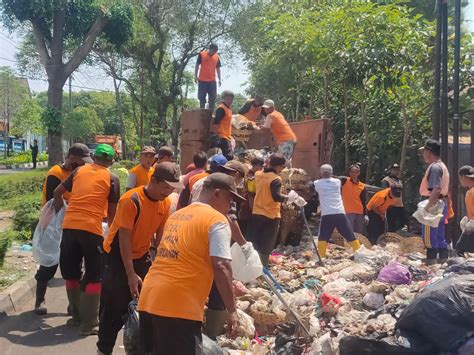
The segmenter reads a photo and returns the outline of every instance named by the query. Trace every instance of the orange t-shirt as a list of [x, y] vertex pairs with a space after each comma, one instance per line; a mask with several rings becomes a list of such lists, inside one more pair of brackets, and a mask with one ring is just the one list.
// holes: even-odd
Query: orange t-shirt
[[69, 204], [65, 214], [63, 225], [63, 229], [73, 229], [86, 231], [101, 236], [102, 234], [102, 223], [104, 215], [108, 202], [113, 203], [117, 203], [120, 196], [120, 183], [118, 177], [112, 174], [107, 168], [97, 164], [89, 164], [81, 167], [75, 170], [63, 184], [66, 189], [71, 192]]
[[341, 192], [345, 212], [347, 213], [360, 214], [364, 214], [364, 209], [361, 198], [361, 195], [365, 188], [365, 184], [361, 182], [353, 183], [350, 177], [346, 177], [346, 181], [342, 187], [342, 194]]
[[170, 206], [170, 199], [167, 198], [161, 201], [153, 201], [146, 195], [144, 186], [140, 186], [126, 192], [120, 199], [113, 222], [103, 243], [104, 251], [110, 253], [112, 243], [118, 235], [120, 228], [124, 228], [132, 231], [131, 240], [132, 238], [132, 259], [138, 259], [147, 253], [153, 236], [158, 229], [163, 226], [169, 216]]
[[216, 53], [212, 56], [209, 55], [208, 51], [204, 50], [199, 54], [201, 62], [200, 63], [200, 67], [198, 79], [199, 81], [210, 82], [216, 82], [216, 71], [219, 61], [219, 55]]
[[397, 203], [397, 199], [395, 198], [391, 198], [389, 194], [390, 192], [390, 188], [388, 188], [377, 192], [370, 200], [367, 205], [367, 210], [372, 211], [376, 207], [384, 214], [385, 214], [389, 207]]
[[[66, 180], [70, 174], [70, 172], [58, 164], [59, 165], [54, 165], [48, 172], [45, 181], [43, 185], [42, 196], [42, 206], [44, 206], [47, 201], [46, 200], [47, 180], [49, 176], [53, 176], [60, 180], [62, 182]], [[63, 196], [64, 200], [68, 202], [70, 197], [70, 193], [66, 192]]]
[[228, 223], [226, 217], [208, 205], [195, 203], [181, 209], [171, 215], [166, 223], [162, 239], [158, 249], [156, 257], [144, 281], [139, 299], [138, 310], [165, 317], [179, 318], [199, 321], [203, 320], [205, 302], [209, 294], [214, 276], [211, 262], [210, 251], [209, 233], [212, 226], [217, 223]]
[[270, 129], [277, 145], [283, 142], [288, 141], [292, 141], [296, 142], [297, 140], [296, 136], [282, 114], [275, 110], [267, 116], [269, 116], [271, 120], [271, 125]]
[[219, 122], [217, 130], [217, 135], [221, 138], [223, 138], [229, 140], [232, 138], [232, 110], [223, 103], [222, 103], [217, 107], [223, 109], [225, 113], [225, 115], [221, 121]]
[[282, 203], [274, 201], [272, 196], [271, 189], [271, 184], [274, 180], [281, 179], [276, 173], [272, 172], [257, 171], [255, 174], [255, 182], [256, 194], [254, 200], [253, 210], [252, 213], [256, 215], [262, 215], [268, 218], [273, 219], [280, 218], [281, 216], [280, 208]]
[[136, 186], [134, 187], [138, 187], [146, 185], [150, 182], [154, 169], [152, 168], [148, 169], [148, 170], [141, 165], [142, 164], [138, 164], [130, 170], [130, 174], [131, 173], [135, 174], [137, 179], [136, 182]]
[[209, 173], [207, 172], [201, 172], [203, 173], [199, 173], [193, 176], [189, 179], [189, 190], [192, 191], [192, 189], [195, 183], [205, 177], [209, 176]]
[[470, 220], [474, 219], [474, 187], [472, 188], [471, 188], [466, 192], [465, 201], [467, 216], [469, 220]]

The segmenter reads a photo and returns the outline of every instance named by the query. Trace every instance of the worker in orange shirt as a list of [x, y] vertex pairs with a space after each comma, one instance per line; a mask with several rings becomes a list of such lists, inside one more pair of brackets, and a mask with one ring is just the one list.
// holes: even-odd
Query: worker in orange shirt
[[[86, 145], [79, 143], [75, 143], [70, 147], [64, 163], [55, 165], [48, 171], [43, 187], [42, 198], [42, 205], [53, 198], [54, 191], [62, 182], [66, 180], [72, 171], [86, 163], [91, 163], [93, 162], [90, 156], [90, 151]], [[54, 276], [58, 268], [58, 264], [51, 266], [40, 265], [35, 277], [37, 284], [36, 290], [35, 313], [39, 315], [43, 315], [47, 314], [47, 309], [45, 306], [45, 296], [48, 284], [48, 283]], [[70, 197], [69, 193], [65, 193], [63, 197], [66, 202], [68, 202]]]
[[175, 163], [165, 162], [157, 166], [149, 183], [145, 186], [141, 186], [128, 191], [120, 199], [114, 220], [103, 243], [103, 248], [106, 254], [101, 297], [101, 308], [98, 339], [97, 346], [99, 354], [112, 354], [117, 335], [124, 323], [127, 314], [129, 302], [134, 298], [138, 298], [141, 285], [151, 265], [151, 259], [149, 255], [150, 248], [155, 250], [161, 239], [164, 226], [170, 214], [170, 207], [171, 203], [169, 196], [175, 188], [179, 189], [183, 186], [179, 181], [179, 170]]
[[389, 207], [397, 203], [398, 199], [401, 195], [402, 187], [395, 184], [388, 188], [378, 191], [370, 200], [367, 205], [369, 221], [368, 226], [368, 240], [374, 245], [376, 244], [379, 237], [381, 235], [386, 231], [386, 214]]
[[219, 148], [222, 150], [222, 154], [226, 157], [227, 160], [233, 160], [233, 150], [231, 141], [232, 139], [232, 111], [231, 106], [233, 102], [234, 98], [234, 93], [226, 89], [222, 94], [222, 102], [216, 110], [214, 119], [213, 132], [217, 135], [219, 140], [217, 146]]
[[[119, 178], [110, 172], [108, 167], [112, 165], [115, 154], [114, 150], [109, 144], [99, 144], [96, 149], [94, 157], [94, 164], [86, 165], [77, 169], [60, 185], [54, 190], [54, 203], [57, 211], [63, 206], [62, 197], [66, 192], [70, 192], [70, 201], [64, 217], [60, 256], [61, 273], [66, 282], [66, 289], [72, 315], [72, 323], [80, 326], [80, 334], [84, 336], [97, 334], [98, 314], [101, 289], [102, 273], [102, 249], [103, 235], [102, 224], [105, 206], [108, 206], [107, 218], [109, 227], [112, 223], [120, 195], [120, 183]], [[86, 272], [81, 272], [83, 263]]]
[[203, 50], [198, 56], [195, 68], [195, 82], [198, 83], [198, 99], [200, 102], [200, 107], [201, 109], [205, 108], [206, 102], [206, 96], [208, 96], [208, 108], [212, 111], [214, 110], [214, 106], [217, 95], [216, 72], [217, 72], [220, 87], [222, 83], [221, 78], [221, 63], [218, 53], [217, 55], [218, 47], [215, 43], [211, 43], [208, 51]]
[[348, 174], [350, 176], [340, 178], [342, 187], [341, 190], [341, 194], [346, 215], [354, 232], [363, 234], [366, 214], [366, 189], [365, 184], [361, 182], [359, 178], [360, 174], [360, 167], [358, 164], [354, 164], [349, 167]]
[[158, 153], [155, 156], [155, 160], [153, 165], [153, 169], [158, 164], [164, 162], [171, 162], [173, 161], [174, 153], [173, 149], [167, 146], [163, 146], [158, 149]]
[[155, 159], [156, 149], [150, 146], [144, 146], [140, 154], [140, 163], [131, 169], [128, 176], [126, 189], [128, 190], [137, 187], [143, 186], [148, 184], [150, 180], [151, 176], [153, 172], [152, 167]]
[[228, 325], [231, 332], [235, 330], [239, 322], [236, 310], [235, 296], [233, 291], [230, 247], [231, 241], [231, 232], [226, 214], [233, 199], [244, 200], [237, 192], [233, 177], [221, 173], [214, 173], [206, 178], [199, 201], [177, 211], [167, 221], [157, 255], [143, 283], [139, 298], [138, 309], [140, 313], [140, 329], [145, 351], [155, 354], [200, 354], [205, 303], [210, 291], [213, 279], [228, 312]]
[[466, 215], [461, 222], [461, 227], [463, 231], [455, 246], [455, 248], [459, 255], [464, 255], [464, 253], [474, 253], [474, 231], [471, 226], [474, 224], [474, 169], [470, 166], [462, 166], [458, 172], [459, 180], [462, 187], [467, 188], [465, 199]]
[[260, 128], [263, 129], [270, 130], [274, 138], [278, 153], [281, 154], [290, 164], [292, 158], [297, 140], [296, 136], [283, 115], [283, 114], [276, 110], [274, 101], [270, 100], [266, 100], [262, 106], [266, 114], [265, 124]]
[[264, 101], [264, 97], [261, 95], [256, 95], [255, 98], [247, 100], [238, 113], [244, 116], [249, 120], [255, 123], [256, 123], [258, 119], [262, 116], [262, 112], [263, 108], [262, 108]]

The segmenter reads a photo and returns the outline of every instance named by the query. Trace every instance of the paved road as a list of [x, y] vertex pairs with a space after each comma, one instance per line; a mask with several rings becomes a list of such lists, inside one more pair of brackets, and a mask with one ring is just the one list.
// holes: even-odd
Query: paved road
[[[54, 279], [52, 282], [52, 287], [48, 288], [46, 299], [48, 310], [48, 315], [42, 317], [35, 315], [32, 311], [34, 303], [33, 299], [28, 302], [18, 313], [11, 316], [0, 319], [0, 353], [3, 355], [76, 355], [83, 355], [96, 354], [96, 348], [95, 344], [97, 340], [97, 336], [91, 336], [86, 338], [78, 336], [78, 329], [66, 325], [67, 317], [66, 313], [67, 303], [67, 299], [62, 279]], [[119, 334], [116, 346], [114, 350], [114, 355], [121, 355], [125, 354], [122, 346], [122, 334]]]

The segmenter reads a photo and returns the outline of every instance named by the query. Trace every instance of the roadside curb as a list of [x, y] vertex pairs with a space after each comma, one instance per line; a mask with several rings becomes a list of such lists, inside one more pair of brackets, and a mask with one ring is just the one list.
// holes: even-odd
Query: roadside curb
[[26, 280], [21, 280], [16, 282], [12, 285], [0, 293], [0, 319], [11, 315], [17, 311], [27, 302], [33, 297], [35, 296], [36, 281], [34, 277], [34, 273], [31, 273]]
[[[10, 165], [0, 165], [0, 170], [14, 169], [29, 168], [33, 168], [33, 163], [24, 163], [26, 164]], [[48, 162], [44, 161], [46, 162], [37, 162], [37, 167], [46, 167], [48, 164]]]

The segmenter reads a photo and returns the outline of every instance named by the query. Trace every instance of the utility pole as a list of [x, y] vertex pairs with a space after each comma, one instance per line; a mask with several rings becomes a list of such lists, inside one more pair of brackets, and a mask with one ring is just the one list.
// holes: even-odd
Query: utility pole
[[451, 239], [454, 245], [456, 244], [458, 235], [459, 225], [459, 200], [458, 196], [459, 188], [459, 184], [457, 174], [459, 167], [459, 146], [460, 124], [459, 96], [460, 86], [459, 80], [460, 68], [460, 50], [461, 28], [461, 0], [455, 0], [454, 28], [455, 32], [454, 47], [454, 63], [453, 84], [454, 96], [453, 109], [454, 113], [453, 120], [453, 129], [452, 170], [451, 174], [453, 207], [454, 215], [452, 233]]
[[442, 0], [441, 4], [442, 20], [442, 59], [441, 82], [441, 157], [444, 163], [448, 165], [448, 57], [449, 53], [448, 48], [448, 0]]
[[442, 29], [442, 21], [441, 0], [436, 0], [435, 6], [436, 18], [436, 22], [437, 26], [436, 31], [435, 50], [434, 57], [434, 97], [433, 101], [432, 124], [432, 138], [438, 140], [440, 139], [440, 92], [441, 82], [440, 84], [441, 76], [441, 51]]

